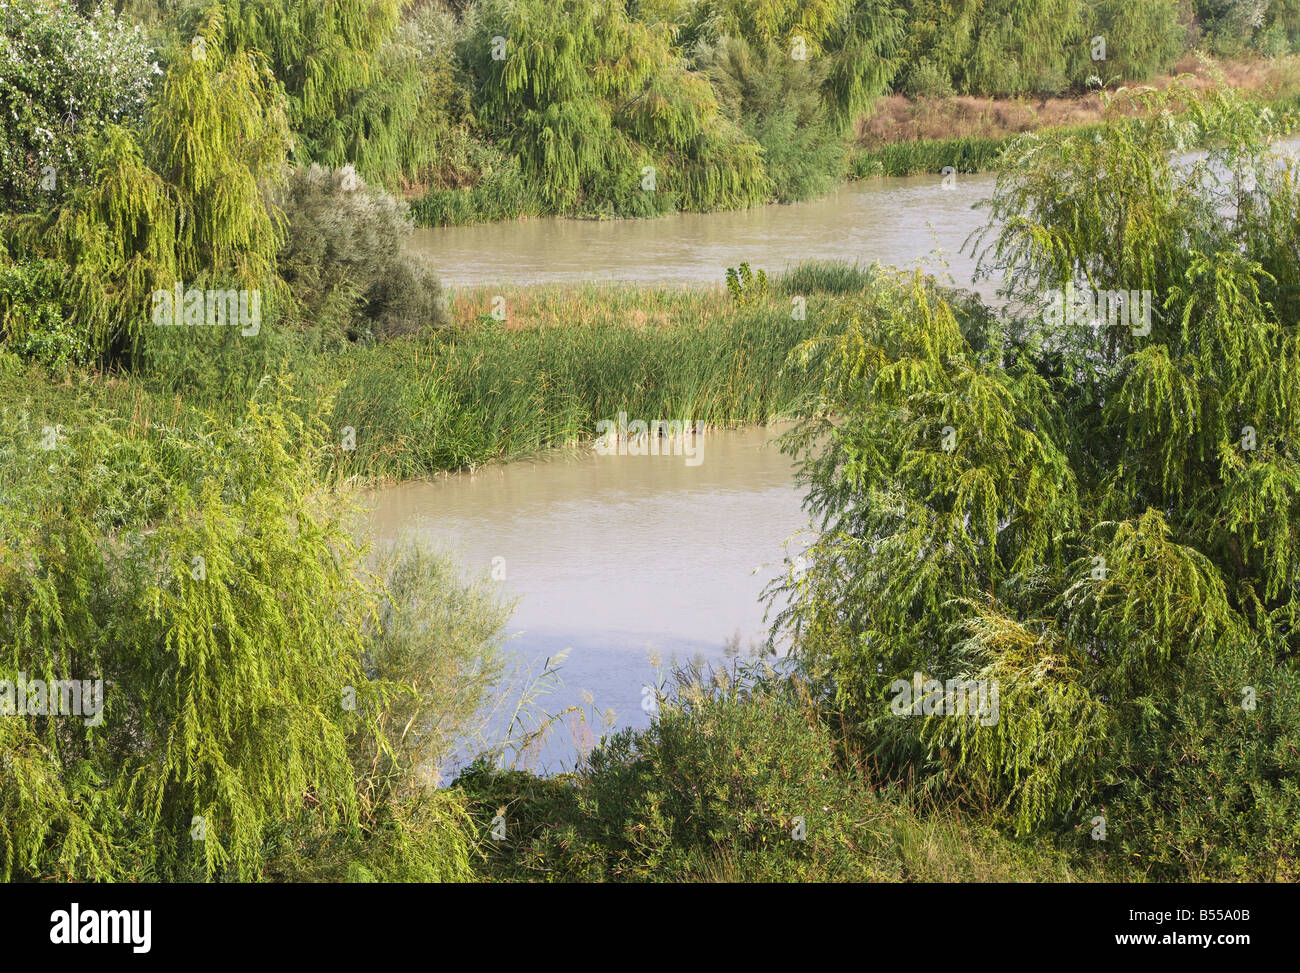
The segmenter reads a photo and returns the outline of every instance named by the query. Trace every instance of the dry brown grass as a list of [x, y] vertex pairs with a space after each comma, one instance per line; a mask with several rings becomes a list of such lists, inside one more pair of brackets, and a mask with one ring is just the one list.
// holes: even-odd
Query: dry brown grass
[[[998, 139], [1041, 128], [1082, 126], [1103, 120], [1103, 99], [1099, 92], [1062, 97], [996, 98], [963, 95], [944, 98], [914, 99], [895, 94], [879, 101], [872, 114], [858, 121], [857, 144], [869, 148], [889, 143], [974, 137]], [[1187, 55], [1176, 65], [1174, 73], [1154, 79], [1149, 85], [1137, 86], [1164, 89], [1177, 77], [1190, 75], [1193, 89], [1206, 89], [1221, 80], [1239, 91], [1269, 99], [1300, 93], [1300, 57], [1222, 63], [1205, 61], [1195, 55]], [[1133, 108], [1120, 104], [1119, 111], [1130, 112]]]
[[677, 289], [619, 285], [586, 284], [576, 287], [559, 285], [508, 287], [472, 287], [455, 289], [449, 299], [451, 320], [463, 324], [472, 324], [491, 312], [493, 299], [497, 294], [505, 298], [507, 316], [503, 326], [512, 330], [531, 328], [560, 327], [568, 328], [614, 323], [643, 330], [654, 330], [680, 326], [725, 313], [731, 308], [731, 299], [721, 285]]

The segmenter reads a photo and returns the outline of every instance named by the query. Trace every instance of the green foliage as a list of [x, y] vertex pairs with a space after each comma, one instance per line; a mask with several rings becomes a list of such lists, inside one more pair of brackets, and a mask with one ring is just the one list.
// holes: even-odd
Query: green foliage
[[1101, 36], [1105, 42], [1105, 60], [1092, 63], [1093, 72], [1107, 82], [1117, 79], [1141, 81], [1172, 68], [1185, 47], [1186, 31], [1178, 19], [1176, 5], [1168, 0], [1103, 0], [1090, 8], [1089, 36]]
[[[578, 293], [560, 291], [541, 295], [550, 308], [531, 310], [544, 321], [553, 315], [563, 326], [510, 328], [488, 325], [383, 345], [353, 362], [340, 393], [335, 414], [358, 430], [357, 450], [346, 455], [347, 473], [404, 477], [461, 468], [587, 440], [594, 436], [596, 422], [619, 414], [685, 416], [714, 426], [765, 421], [793, 409], [804, 389], [805, 379], [780, 368], [788, 352], [812, 332], [808, 321], [793, 320], [788, 302], [760, 302], [732, 313], [717, 302], [647, 290], [591, 288]], [[659, 327], [639, 327], [629, 321], [636, 314], [668, 319]], [[593, 319], [575, 320], [574, 309], [591, 303], [598, 310]], [[818, 304], [810, 294], [808, 318], [814, 320]]]
[[1270, 0], [1267, 10], [1264, 29], [1257, 35], [1256, 43], [1262, 53], [1268, 56], [1275, 56], [1300, 51], [1300, 0]]
[[444, 64], [423, 58], [418, 37], [399, 29], [404, 0], [331, 0], [321, 3], [303, 3], [292, 0], [221, 0], [216, 6], [223, 29], [220, 44], [228, 54], [261, 51], [286, 95], [290, 120], [298, 139], [297, 160], [337, 167], [351, 162], [366, 177], [392, 186], [400, 176], [413, 176], [433, 161], [441, 129], [440, 96], [445, 94]]
[[746, 306], [766, 298], [768, 291], [768, 279], [765, 271], [761, 269], [755, 275], [747, 262], [742, 262], [739, 268], [727, 268], [725, 281], [728, 291], [733, 301], [739, 306]]
[[[910, 28], [903, 69], [895, 84], [909, 94], [934, 97], [953, 92], [986, 95], [1058, 94], [1071, 87], [1082, 88], [1093, 74], [1108, 83], [1117, 80], [1145, 80], [1171, 67], [1185, 46], [1186, 33], [1172, 0], [1100, 0], [1096, 3], [1068, 0], [904, 0]], [[1105, 61], [1092, 61], [1092, 39], [1098, 35], [1106, 41]]]
[[[754, 665], [716, 672], [680, 671], [649, 730], [620, 732], [602, 742], [575, 775], [547, 780], [516, 772], [501, 773], [480, 762], [457, 779], [478, 815], [489, 875], [510, 880], [581, 881], [876, 881], [941, 876], [950, 880], [981, 878], [1059, 878], [1069, 874], [1057, 858], [1015, 845], [992, 833], [960, 825], [933, 807], [925, 825], [916, 821], [909, 806], [877, 790], [841, 749], [823, 711], [791, 681]], [[487, 840], [496, 814], [505, 819], [505, 840]]]
[[[1148, 865], [1148, 876], [1157, 880], [1177, 878], [1294, 881], [1298, 878], [1296, 852], [1300, 839], [1295, 811], [1300, 802], [1297, 782], [1300, 778], [1300, 714], [1297, 710], [1297, 673], [1293, 664], [1277, 665], [1275, 653], [1259, 646], [1227, 645], [1195, 654], [1189, 661], [1186, 678], [1167, 703], [1133, 714], [1136, 725], [1114, 763], [1120, 768], [1149, 767], [1149, 775], [1144, 781], [1117, 769], [1106, 782], [1113, 797], [1108, 812], [1117, 829], [1110, 834], [1120, 847], [1116, 854]], [[1255, 710], [1245, 708], [1247, 686], [1255, 693]]]
[[[392, 698], [380, 721], [397, 785], [404, 790], [422, 790], [418, 784], [436, 785], [441, 779], [441, 767], [456, 751], [484, 745], [480, 720], [505, 667], [504, 630], [510, 612], [498, 594], [499, 585], [488, 579], [463, 580], [452, 560], [411, 544], [385, 552], [376, 570], [383, 583], [380, 606], [370, 637], [365, 663], [374, 677], [406, 688]], [[387, 756], [376, 751], [377, 760]]]
[[470, 186], [437, 186], [412, 203], [411, 212], [414, 220], [422, 226], [458, 225], [483, 221], [505, 220], [538, 215], [541, 210], [534, 190], [524, 177], [518, 159], [505, 157], [499, 150], [462, 132], [452, 138], [452, 148], [463, 150], [457, 153], [457, 161], [463, 160], [463, 166], [456, 174], [464, 173]]
[[78, 186], [67, 201], [51, 214], [16, 218], [4, 225], [11, 252], [19, 263], [46, 260], [61, 264], [67, 269], [57, 299], [67, 320], [98, 358], [137, 341], [151, 307], [151, 292], [160, 287], [169, 287], [181, 276], [178, 255], [179, 205], [162, 179], [147, 166], [141, 149], [128, 131], [110, 126], [97, 149], [95, 170], [87, 184]]
[[795, 60], [773, 46], [756, 52], [742, 39], [724, 37], [717, 47], [701, 54], [697, 59], [698, 69], [706, 71], [728, 115], [738, 122], [743, 131], [763, 147], [763, 164], [771, 185], [771, 194], [778, 202], [791, 202], [820, 195], [832, 188], [841, 170], [846, 147], [836, 120], [822, 96], [823, 71], [815, 61]]
[[350, 877], [464, 878], [469, 872], [465, 820], [455, 801], [425, 796], [411, 754], [431, 758], [456, 729], [449, 722], [394, 751], [388, 731], [399, 718], [455, 719], [466, 711], [428, 705], [428, 664], [409, 660], [412, 614], [433, 609], [437, 619], [464, 613], [438, 663], [483, 675], [478, 637], [489, 643], [499, 616], [440, 571], [407, 561], [396, 587], [383, 593], [363, 568], [343, 497], [318, 486], [325, 437], [318, 426], [298, 420], [275, 396], [253, 401], [237, 424], [211, 424], [202, 436], [112, 419], [83, 403], [62, 423], [41, 401], [12, 403], [23, 376], [7, 365], [2, 384], [6, 432], [0, 450], [7, 496], [0, 518], [0, 673], [6, 679], [102, 679], [107, 689], [101, 719], [31, 714], [0, 720], [0, 868], [5, 878], [134, 879], [256, 878], [309, 866], [328, 876], [330, 856], [303, 863], [292, 850], [349, 848]]
[[[749, 205], [763, 200], [767, 189], [758, 147], [722, 115], [709, 84], [672, 51], [667, 30], [631, 21], [620, 8], [570, 0], [557, 4], [538, 0], [496, 1], [479, 10], [475, 28], [461, 50], [476, 79], [476, 116], [519, 162], [524, 178], [535, 185], [542, 204], [553, 212], [588, 212], [643, 216], [679, 209], [708, 209]], [[504, 39], [504, 51], [493, 37]]]
[[782, 294], [795, 296], [816, 294], [839, 295], [864, 292], [871, 286], [875, 275], [874, 268], [864, 268], [859, 265], [827, 260], [804, 261], [789, 268], [775, 280], [776, 289]]
[[222, 19], [214, 12], [199, 26], [210, 47], [204, 57], [182, 58], [172, 66], [150, 110], [149, 137], [153, 167], [174, 191], [179, 205], [177, 240], [180, 273], [189, 278], [204, 272], [220, 277], [230, 276], [244, 287], [266, 287], [273, 277], [281, 230], [276, 214], [262, 202], [262, 188], [279, 180], [290, 139], [280, 91], [264, 57], [244, 51], [222, 59], [219, 52], [225, 34]]
[[1078, 57], [1084, 42], [1081, 21], [1081, 6], [1077, 0], [988, 0], [982, 6], [978, 28], [963, 59], [966, 63], [959, 69], [957, 86], [960, 91], [999, 95], [1034, 93], [1059, 94], [1069, 86], [1071, 55]]
[[1250, 42], [1257, 29], [1264, 25], [1266, 13], [1271, 0], [1196, 0], [1195, 5], [1197, 15], [1210, 50], [1218, 56], [1239, 56]]
[[826, 0], [797, 4], [774, 0], [747, 3], [740, 0], [700, 0], [684, 32], [683, 45], [689, 48], [701, 40], [712, 45], [728, 37], [741, 39], [756, 50], [775, 52], [770, 56], [808, 60], [822, 80], [823, 97], [827, 107], [841, 124], [853, 121], [887, 86], [897, 69], [894, 54], [904, 28], [896, 7], [887, 0]]
[[110, 358], [134, 349], [150, 319], [152, 293], [182, 280], [186, 287], [217, 281], [266, 292], [266, 303], [273, 306], [281, 290], [274, 266], [282, 234], [278, 215], [266, 203], [262, 191], [280, 177], [289, 136], [278, 89], [259, 55], [244, 53], [224, 59], [219, 55], [220, 21], [215, 15], [203, 24], [213, 44], [205, 57], [179, 58], [149, 103], [144, 133], [110, 125], [94, 142], [92, 175], [51, 212], [11, 218], [0, 224], [11, 258], [20, 262], [43, 259], [59, 261], [69, 268], [61, 299], [66, 319], [98, 356]]
[[939, 98], [948, 97], [954, 94], [950, 73], [928, 57], [921, 57], [907, 68], [900, 85], [902, 91], [911, 96], [923, 98]]
[[366, 185], [352, 169], [333, 171], [315, 165], [294, 171], [276, 202], [286, 219], [287, 231], [278, 259], [279, 275], [286, 281], [306, 320], [317, 327], [354, 337], [387, 337], [447, 324], [441, 284], [427, 267], [406, 245], [410, 230], [406, 205], [377, 189]]
[[1003, 150], [1016, 136], [1003, 139], [974, 137], [964, 137], [931, 141], [887, 143], [876, 149], [857, 152], [850, 161], [849, 170], [856, 178], [866, 178], [879, 175], [890, 176], [903, 176], [921, 173], [941, 173], [949, 165], [958, 173], [987, 171], [996, 167]]
[[65, 320], [62, 299], [63, 272], [58, 262], [43, 260], [7, 266], [0, 264], [0, 338], [21, 356], [40, 363], [53, 370], [59, 371], [70, 365], [83, 365], [89, 362], [90, 350], [84, 337]]
[[27, 0], [13, 0], [0, 8], [0, 103], [6, 107], [0, 114], [0, 202], [3, 208], [27, 212], [47, 210], [89, 176], [94, 157], [88, 157], [86, 141], [107, 125], [139, 122], [155, 68], [139, 28], [133, 29], [105, 7], [97, 6], [82, 18], [69, 5]]
[[[1060, 133], [1013, 142], [994, 196], [981, 266], [1004, 274], [1013, 307], [993, 333], [914, 278], [844, 304], [832, 330], [798, 354], [823, 382], [790, 446], [801, 454], [810, 507], [823, 521], [807, 572], [781, 585], [795, 600], [780, 620], [810, 677], [825, 681], [887, 767], [928, 767], [978, 800], [1001, 806], [1019, 831], [1076, 825], [1104, 809], [1122, 838], [1120, 858], [1164, 877], [1223, 875], [1258, 878], [1293, 874], [1297, 860], [1296, 711], [1282, 688], [1294, 682], [1300, 601], [1295, 555], [1300, 527], [1300, 342], [1294, 315], [1296, 175], [1272, 157], [1273, 119], [1221, 90], [1202, 97], [1182, 87], [1141, 96], [1149, 110], [1137, 122], [1113, 114], [1092, 138]], [[894, 682], [913, 677], [996, 681], [1001, 686], [1001, 717], [991, 722], [937, 715], [900, 718], [888, 705]], [[1093, 314], [1065, 315], [1053, 298], [1069, 288], [1122, 291], [1150, 309], [1122, 326], [1088, 326]], [[1204, 158], [1184, 155], [1197, 139], [1213, 146]], [[1242, 705], [1246, 687], [1259, 694], [1258, 712]]]

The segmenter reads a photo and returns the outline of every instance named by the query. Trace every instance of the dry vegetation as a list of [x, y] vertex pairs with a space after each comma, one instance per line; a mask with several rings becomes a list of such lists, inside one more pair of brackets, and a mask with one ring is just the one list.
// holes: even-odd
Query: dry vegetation
[[[1081, 126], [1101, 122], [1104, 108], [1102, 91], [1080, 95], [1060, 97], [998, 98], [961, 95], [944, 98], [910, 98], [899, 93], [880, 99], [871, 114], [859, 120], [857, 130], [857, 145], [867, 148], [899, 142], [968, 138], [999, 139], [1040, 128]], [[1148, 86], [1164, 90], [1176, 76], [1191, 75], [1197, 91], [1211, 86], [1219, 74], [1226, 83], [1250, 96], [1271, 100], [1300, 94], [1300, 56], [1219, 64], [1188, 54], [1178, 64], [1173, 73], [1156, 78]]]

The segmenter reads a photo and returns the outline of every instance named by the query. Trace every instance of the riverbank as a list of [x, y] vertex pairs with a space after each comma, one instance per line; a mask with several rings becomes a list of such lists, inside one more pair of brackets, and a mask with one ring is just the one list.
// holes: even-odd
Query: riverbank
[[[1015, 138], [1026, 133], [1049, 131], [1090, 134], [1100, 130], [1108, 107], [1126, 118], [1142, 114], [1142, 106], [1106, 90], [1059, 97], [1003, 98], [964, 96], [913, 98], [897, 94], [883, 98], [857, 123], [848, 166], [850, 178], [938, 173], [948, 165], [963, 173], [994, 169], [1000, 152]], [[1167, 89], [1178, 78], [1193, 91], [1204, 92], [1222, 82], [1251, 101], [1280, 113], [1300, 109], [1300, 57], [1291, 56], [1256, 61], [1216, 63], [1189, 54], [1168, 74], [1128, 88], [1130, 92]]]
[[[304, 611], [319, 614], [332, 646], [346, 645], [335, 616], [344, 605], [350, 627], [368, 610], [374, 595], [358, 562], [345, 562], [346, 591], [318, 588], [309, 567], [333, 563], [311, 539], [331, 486], [431, 474], [584, 440], [604, 415], [690, 417], [718, 426], [760, 422], [794, 410], [814, 388], [814, 378], [785, 366], [791, 348], [820, 329], [834, 301], [872, 287], [872, 273], [851, 266], [812, 264], [762, 282], [743, 273], [730, 289], [618, 287], [471, 289], [453, 294], [447, 331], [346, 348], [266, 326], [252, 339], [232, 329], [184, 329], [189, 353], [175, 358], [148, 351], [136, 371], [45, 373], [0, 354], [1, 480], [9, 497], [1, 537], [13, 605], [30, 596], [26, 576], [47, 573], [78, 639], [98, 645], [96, 625], [117, 626], [109, 642], [155, 658], [156, 644], [209, 598], [247, 599], [250, 587], [266, 593], [247, 623], [273, 618], [282, 597], [296, 605], [289, 628], [253, 632], [253, 645], [293, 643]], [[1006, 836], [994, 815], [917, 802], [843, 758], [829, 724], [792, 698], [735, 696], [680, 711], [666, 688], [662, 716], [651, 727], [616, 734], [581, 771], [552, 777], [476, 767], [430, 797], [403, 785], [375, 807], [368, 778], [362, 827], [316, 822], [308, 815], [264, 827], [286, 837], [230, 868], [242, 877], [278, 880], [999, 880], [1048, 881], [1106, 880], [1107, 874], [1067, 849]], [[432, 708], [458, 732], [490, 688], [513, 705], [489, 667], [503, 625], [496, 586], [457, 581], [457, 568], [430, 558], [383, 574], [383, 622], [355, 631], [381, 676], [434, 693], [421, 710], [381, 711], [380, 728], [400, 727]], [[67, 865], [67, 877], [203, 879], [213, 867], [180, 851], [163, 863], [135, 847], [107, 841], [99, 863]], [[143, 620], [144, 577], [162, 597], [158, 631], [126, 628]], [[119, 695], [138, 692], [122, 660], [112, 653], [99, 662]], [[78, 600], [83, 578], [96, 578], [93, 599], [114, 598], [103, 620]], [[422, 757], [403, 736], [392, 736], [404, 761]], [[630, 746], [646, 756], [632, 777], [624, 769]], [[214, 644], [224, 648], [228, 621], [210, 626]], [[747, 753], [743, 776], [734, 775], [733, 746]], [[210, 811], [223, 839], [230, 808]], [[527, 566], [511, 549], [512, 578]], [[504, 298], [503, 321], [491, 314], [496, 296]], [[355, 554], [340, 534], [330, 537], [350, 558]], [[767, 678], [764, 693], [793, 684]], [[595, 719], [584, 725], [593, 740], [603, 729]], [[807, 299], [801, 315], [793, 313], [792, 295]], [[496, 840], [500, 812], [509, 841]], [[335, 441], [320, 449], [321, 424]]]
[[[1123, 117], [1137, 117], [1147, 109], [1128, 97], [1147, 88], [1161, 92], [1176, 82], [1199, 94], [1222, 84], [1251, 102], [1280, 114], [1300, 115], [1300, 55], [1222, 63], [1189, 54], [1168, 74], [1126, 88], [1126, 96], [1113, 89], [1058, 96], [1001, 98], [972, 96], [920, 97], [892, 94], [878, 100], [869, 113], [858, 119], [846, 144], [842, 171], [836, 175], [835, 182], [941, 173], [948, 167], [962, 174], [996, 170], [1001, 152], [1018, 136], [1039, 131], [1088, 136], [1101, 131], [1108, 108]], [[515, 171], [501, 165], [470, 187], [439, 191], [412, 199], [412, 214], [418, 224], [430, 228], [523, 220], [551, 214], [534, 201]]]
[[996, 827], [996, 814], [928, 796], [879, 778], [870, 759], [835, 728], [834, 718], [802, 693], [799, 682], [755, 673], [757, 667], [740, 665], [720, 672], [680, 672], [648, 730], [611, 734], [578, 772], [550, 777], [495, 769], [483, 760], [460, 775], [455, 783], [479, 832], [482, 876], [492, 881], [819, 882], [1096, 882], [1141, 880], [1089, 840], [1015, 839]]

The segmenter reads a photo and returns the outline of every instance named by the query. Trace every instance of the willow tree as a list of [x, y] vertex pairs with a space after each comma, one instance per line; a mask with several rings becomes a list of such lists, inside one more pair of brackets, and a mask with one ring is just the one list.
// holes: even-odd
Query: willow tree
[[627, 215], [644, 215], [673, 208], [704, 209], [741, 206], [760, 201], [767, 191], [758, 147], [721, 114], [707, 79], [688, 70], [684, 61], [673, 53], [668, 28], [634, 22], [619, 6], [567, 0], [557, 4], [533, 0], [488, 3], [479, 13], [474, 32], [463, 44], [463, 55], [477, 78], [476, 111], [480, 122], [508, 147], [549, 208], [558, 211], [612, 208]]
[[689, 46], [704, 42], [712, 45], [728, 37], [740, 38], [756, 50], [771, 52], [768, 57], [780, 57], [813, 65], [821, 78], [823, 100], [842, 124], [852, 123], [873, 99], [886, 92], [898, 66], [894, 58], [904, 25], [897, 5], [889, 0], [817, 0], [811, 3], [792, 3], [776, 0], [753, 3], [737, 0], [703, 0], [695, 6], [691, 18], [683, 30], [683, 43]]
[[227, 54], [261, 51], [286, 94], [290, 123], [299, 143], [295, 150], [300, 162], [315, 162], [336, 167], [351, 163], [370, 179], [391, 185], [399, 176], [413, 176], [435, 159], [437, 134], [442, 126], [437, 101], [437, 64], [427, 63], [398, 30], [408, 0], [329, 0], [322, 2], [221, 0], [215, 6], [224, 24], [223, 47]]
[[1115, 0], [1103, 0], [1086, 11], [1087, 36], [1103, 38], [1105, 43], [1104, 60], [1092, 63], [1093, 71], [1106, 82], [1115, 79], [1146, 81], [1158, 72], [1170, 70], [1186, 47], [1186, 27], [1178, 21], [1177, 5], [1166, 0], [1145, 0], [1138, 2]]
[[275, 279], [275, 259], [282, 233], [276, 214], [264, 202], [264, 189], [281, 178], [290, 141], [282, 94], [266, 60], [256, 52], [223, 53], [227, 26], [219, 11], [213, 11], [202, 23], [194, 46], [173, 65], [150, 107], [147, 138], [152, 166], [173, 190], [180, 210], [177, 253], [181, 272], [188, 277], [202, 273], [215, 277], [228, 275], [246, 287], [269, 287]]
[[[282, 388], [270, 384], [234, 422], [212, 423], [200, 436], [158, 423], [123, 424], [84, 407], [44, 445], [39, 421], [12, 415], [0, 434], [0, 465], [7, 491], [0, 522], [0, 707], [12, 706], [0, 720], [0, 879], [141, 880], [263, 879], [274, 876], [457, 879], [469, 876], [469, 830], [455, 795], [432, 793], [409, 776], [412, 741], [393, 728], [398, 712], [445, 719], [451, 706], [428, 704], [428, 686], [373, 677], [368, 665], [404, 677], [429, 675], [414, 648], [430, 627], [396, 630], [386, 616], [414, 619], [419, 614], [402, 591], [384, 597], [385, 617], [378, 616], [382, 588], [364, 567], [346, 496], [321, 488], [316, 474], [333, 448], [318, 421], [300, 419]], [[498, 623], [478, 621], [480, 601], [411, 568], [406, 584], [439, 619], [459, 613], [458, 642], [436, 625], [441, 666], [456, 665], [473, 637], [492, 638]], [[32, 706], [32, 689], [19, 690], [23, 710], [4, 684], [59, 681], [102, 682], [97, 704], [65, 713]], [[442, 752], [416, 740], [419, 756]]]
[[854, 4], [853, 0], [813, 0], [803, 3], [793, 3], [788, 0], [700, 0], [694, 7], [691, 27], [695, 34], [740, 37], [753, 44], [763, 45], [776, 44], [787, 48], [797, 40], [802, 40], [809, 54], [821, 53], [834, 28], [846, 18]]
[[94, 160], [88, 176], [50, 210], [12, 218], [3, 225], [11, 260], [54, 260], [69, 268], [60, 301], [64, 314], [98, 355], [112, 356], [132, 349], [150, 321], [152, 293], [180, 281], [218, 280], [264, 291], [269, 305], [281, 290], [275, 264], [282, 232], [276, 212], [266, 202], [265, 189], [281, 177], [289, 140], [281, 92], [259, 54], [245, 52], [227, 58], [221, 51], [222, 21], [215, 15], [203, 23], [203, 41], [177, 60], [148, 103], [143, 130], [111, 125], [87, 145], [87, 156]]
[[[63, 269], [63, 280], [51, 302], [96, 356], [123, 349], [139, 335], [151, 306], [150, 295], [158, 287], [170, 288], [179, 271], [176, 233], [179, 222], [178, 202], [163, 180], [148, 167], [133, 133], [114, 125], [104, 132], [95, 149], [97, 160], [86, 185], [78, 185], [61, 205], [51, 212], [12, 219], [6, 228], [11, 253], [21, 262], [55, 262]], [[20, 345], [30, 334], [22, 309], [0, 298], [0, 338]]]
[[[1115, 855], [1164, 876], [1294, 877], [1300, 857], [1300, 675], [1294, 662], [1300, 639], [1300, 342], [1295, 316], [1297, 172], [1269, 157], [1272, 121], [1222, 92], [1205, 98], [1180, 89], [1147, 98], [1150, 120], [1135, 123], [1110, 114], [1099, 138], [1058, 135], [1024, 138], [1010, 154], [994, 195], [982, 268], [1003, 274], [1012, 308], [992, 331], [920, 281], [902, 281], [842, 310], [824, 337], [802, 351], [824, 380], [793, 448], [802, 449], [809, 504], [824, 526], [806, 572], [793, 573], [786, 587], [795, 599], [781, 619], [808, 671], [820, 677], [890, 767], [942, 772], [974, 795], [999, 803], [1020, 831], [1051, 827], [1082, 836], [1091, 853]], [[942, 715], [955, 699], [953, 680], [979, 680], [1000, 686], [1000, 712], [990, 721]], [[911, 718], [891, 708], [891, 695], [919, 678], [923, 707]], [[1208, 158], [1187, 162], [1185, 148], [1208, 131], [1217, 147]], [[1106, 818], [1106, 842], [1087, 841], [1098, 815]], [[1181, 119], [1166, 109], [1175, 102], [1191, 104]]]
[[1085, 5], [1079, 0], [903, 0], [907, 10], [907, 62], [925, 60], [951, 81], [952, 87], [960, 93], [991, 95], [1013, 95], [1031, 92], [1058, 93], [1071, 83], [1085, 80], [1084, 63], [1091, 65], [1091, 52], [1084, 29]]

